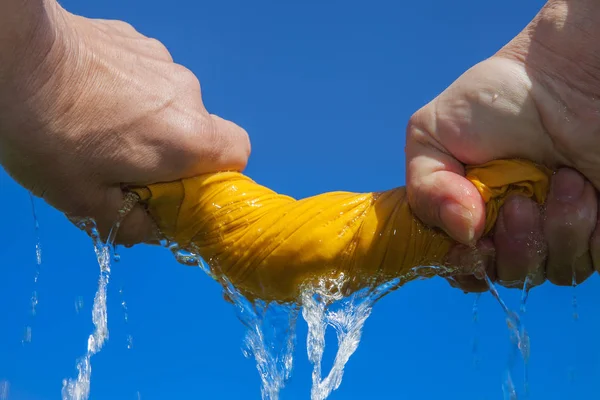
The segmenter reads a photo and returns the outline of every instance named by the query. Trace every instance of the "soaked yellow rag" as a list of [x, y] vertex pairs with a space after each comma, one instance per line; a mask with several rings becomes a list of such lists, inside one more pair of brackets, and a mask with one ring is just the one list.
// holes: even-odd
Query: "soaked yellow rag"
[[[416, 266], [441, 265], [454, 242], [446, 235], [423, 225], [411, 212], [404, 187], [372, 193], [331, 192], [300, 200], [279, 194], [237, 172], [221, 172], [133, 189], [156, 222], [163, 235], [183, 248], [200, 255], [217, 275], [222, 274], [247, 297], [280, 302], [297, 301], [303, 284], [322, 277], [336, 277], [343, 273], [348, 280], [345, 289], [349, 292], [368, 286], [374, 281], [379, 282], [402, 276]], [[509, 195], [520, 192], [541, 204], [546, 200], [550, 172], [525, 160], [499, 160], [478, 166], [467, 167], [467, 178], [476, 186], [486, 203], [486, 234], [493, 227], [502, 204]]]

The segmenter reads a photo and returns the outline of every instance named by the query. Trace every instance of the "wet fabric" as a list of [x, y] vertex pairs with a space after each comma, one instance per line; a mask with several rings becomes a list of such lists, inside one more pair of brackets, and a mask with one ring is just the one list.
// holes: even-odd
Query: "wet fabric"
[[[402, 276], [416, 266], [441, 265], [454, 242], [444, 233], [426, 226], [411, 213], [404, 186], [376, 193], [331, 192], [299, 200], [280, 194], [255, 182], [244, 174], [235, 172], [220, 172], [167, 183], [160, 183], [133, 189], [156, 222], [162, 234], [182, 248], [200, 255], [217, 275], [222, 274], [247, 297], [271, 301], [297, 301], [302, 285], [326, 277], [339, 277], [342, 273], [347, 280], [345, 290], [349, 293], [364, 287]], [[546, 169], [522, 160], [498, 160], [483, 165], [466, 167], [467, 178], [474, 184], [486, 203], [486, 234], [493, 227], [503, 202], [512, 194], [520, 193], [542, 204], [545, 200], [551, 173]]]

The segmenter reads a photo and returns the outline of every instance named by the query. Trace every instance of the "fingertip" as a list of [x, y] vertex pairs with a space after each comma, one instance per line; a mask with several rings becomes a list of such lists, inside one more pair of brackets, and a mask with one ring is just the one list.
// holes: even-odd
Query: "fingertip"
[[430, 217], [425, 222], [438, 227], [447, 233], [451, 238], [464, 245], [473, 246], [483, 233], [485, 222], [485, 204], [481, 196], [473, 184], [462, 176], [449, 171], [438, 171], [431, 174], [428, 181], [424, 181], [418, 191], [418, 195], [414, 203], [418, 204], [419, 214]]
[[440, 207], [439, 213], [441, 226], [446, 232], [450, 236], [462, 244], [471, 245], [474, 243], [475, 237], [475, 233], [474, 218], [472, 210], [455, 201], [447, 200]]
[[152, 244], [156, 243], [158, 239], [155, 233], [156, 226], [153, 220], [143, 206], [137, 204], [124, 219], [121, 224], [114, 243], [130, 247], [138, 244], [147, 243]]

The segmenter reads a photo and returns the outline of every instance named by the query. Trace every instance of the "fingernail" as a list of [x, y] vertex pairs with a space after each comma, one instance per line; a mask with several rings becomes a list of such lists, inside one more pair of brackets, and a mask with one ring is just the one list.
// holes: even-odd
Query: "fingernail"
[[452, 237], [462, 243], [468, 245], [473, 244], [474, 236], [473, 216], [472, 211], [457, 203], [449, 201], [442, 205], [440, 212], [440, 217], [443, 225], [447, 233]]
[[583, 192], [585, 184], [583, 177], [575, 171], [568, 169], [559, 170], [552, 179], [552, 194], [556, 200], [564, 202], [572, 202], [578, 200], [581, 196]]
[[502, 216], [503, 226], [507, 234], [514, 239], [519, 240], [524, 240], [531, 236], [531, 233], [534, 229], [536, 225], [538, 216], [540, 212], [536, 205], [524, 197], [518, 196], [512, 196], [505, 204], [502, 211]]

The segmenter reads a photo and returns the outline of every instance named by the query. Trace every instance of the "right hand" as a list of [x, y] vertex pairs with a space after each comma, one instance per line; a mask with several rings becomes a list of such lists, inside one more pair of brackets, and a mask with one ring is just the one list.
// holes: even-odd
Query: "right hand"
[[468, 253], [481, 237], [485, 218], [485, 206], [478, 192], [464, 176], [464, 165], [477, 165], [496, 159], [523, 158], [543, 164], [553, 169], [570, 166], [572, 170], [561, 171], [553, 178], [551, 191], [544, 213], [528, 199], [512, 198], [504, 207], [492, 237], [479, 242], [479, 246], [495, 253], [495, 262], [487, 261], [499, 279], [509, 285], [533, 273], [538, 283], [546, 278], [559, 285], [570, 284], [573, 268], [579, 282], [587, 278], [600, 262], [600, 235], [597, 226], [597, 208], [596, 189], [600, 188], [600, 70], [600, 24], [600, 6], [592, 0], [551, 0], [522, 32], [495, 55], [470, 69], [433, 101], [414, 114], [409, 124], [407, 138], [407, 185], [410, 204], [416, 215], [428, 224], [442, 228], [453, 238], [467, 246], [461, 250]]
[[[122, 185], [133, 184], [139, 185], [181, 179], [199, 174], [227, 170], [241, 171], [245, 166], [250, 152], [248, 134], [237, 125], [209, 113], [203, 105], [199, 82], [192, 72], [173, 61], [167, 49], [157, 40], [145, 37], [125, 22], [89, 19], [68, 13], [53, 1], [47, 1], [45, 16], [38, 23], [37, 32], [25, 46], [20, 59], [10, 60], [12, 64], [0, 78], [0, 163], [17, 182], [69, 216], [95, 218], [101, 234], [105, 239], [123, 202]], [[141, 207], [137, 207], [125, 220], [119, 232], [118, 243], [132, 244], [154, 240], [152, 220]]]

